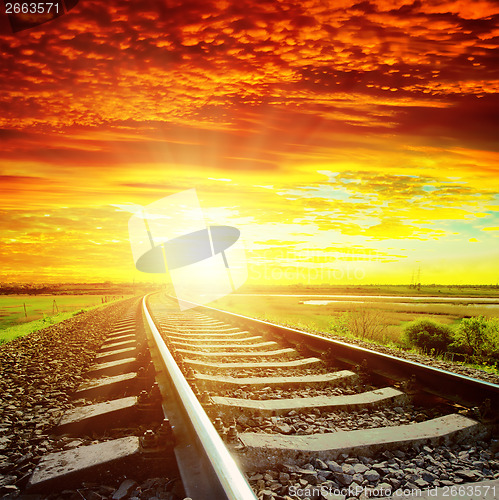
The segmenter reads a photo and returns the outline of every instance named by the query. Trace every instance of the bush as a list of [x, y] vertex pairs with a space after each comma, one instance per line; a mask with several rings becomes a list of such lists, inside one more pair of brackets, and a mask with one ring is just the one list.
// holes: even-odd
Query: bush
[[331, 321], [330, 327], [330, 331], [334, 334], [342, 336], [348, 336], [350, 332], [349, 333], [348, 320], [348, 315], [344, 313], [343, 314], [333, 317]]
[[449, 326], [426, 319], [420, 319], [411, 323], [405, 328], [404, 333], [407, 340], [411, 345], [419, 348], [426, 352], [433, 351], [439, 353], [446, 351], [451, 343], [453, 342], [453, 331]]
[[383, 311], [376, 309], [367, 309], [363, 307], [359, 307], [347, 313], [342, 314], [333, 318], [330, 325], [330, 329], [332, 333], [343, 336], [351, 336], [365, 340], [372, 340], [380, 342], [385, 342], [385, 333], [387, 329], [385, 322], [385, 315]]
[[454, 344], [457, 348], [463, 349], [474, 356], [485, 357], [499, 357], [499, 323], [497, 319], [488, 319], [482, 316], [463, 318], [456, 332], [456, 338]]
[[377, 309], [369, 309], [361, 307], [349, 313], [348, 326], [350, 332], [357, 338], [373, 340], [381, 342], [385, 340], [385, 334], [387, 327], [385, 323], [385, 315], [384, 311]]

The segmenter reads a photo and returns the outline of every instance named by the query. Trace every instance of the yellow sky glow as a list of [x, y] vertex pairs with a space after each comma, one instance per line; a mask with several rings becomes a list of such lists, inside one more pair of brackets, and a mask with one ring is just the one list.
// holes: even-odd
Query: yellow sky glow
[[492, 18], [499, 10], [493, 1], [444, 0], [415, 3], [409, 0], [335, 1], [217, 2], [187, 3], [171, 9], [152, 3], [139, 12], [126, 2], [86, 0], [60, 18], [29, 30], [11, 33], [6, 19], [0, 19], [1, 61], [6, 73], [0, 85], [1, 281], [161, 281], [167, 278], [137, 272], [131, 256], [127, 223], [131, 214], [115, 205], [146, 204], [180, 191], [195, 187], [209, 223], [239, 227], [245, 242], [251, 283], [405, 284], [418, 268], [423, 284], [495, 284], [499, 279], [499, 216], [497, 125], [497, 33]]

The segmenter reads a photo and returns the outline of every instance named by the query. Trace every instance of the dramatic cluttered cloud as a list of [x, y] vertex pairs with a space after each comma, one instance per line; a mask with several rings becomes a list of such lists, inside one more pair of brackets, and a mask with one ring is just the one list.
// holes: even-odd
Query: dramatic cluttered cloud
[[[176, 191], [196, 186], [210, 204], [231, 208], [230, 215], [246, 225], [255, 252], [261, 241], [271, 240], [277, 224], [282, 241], [298, 241], [305, 234], [315, 249], [325, 248], [335, 239], [372, 248], [389, 239], [448, 242], [458, 233], [488, 245], [495, 235], [497, 201], [494, 191], [497, 175], [496, 111], [498, 107], [497, 51], [499, 6], [490, 0], [415, 2], [409, 0], [335, 1], [314, 0], [129, 2], [82, 0], [69, 13], [39, 27], [12, 34], [5, 18], [1, 18], [2, 68], [0, 119], [2, 206], [12, 214], [20, 207], [35, 214], [65, 206], [105, 206], [126, 201], [145, 204]], [[422, 258], [422, 248], [389, 251], [379, 246], [375, 250], [415, 261]], [[115, 211], [114, 218], [122, 223], [124, 214]], [[436, 245], [429, 253], [444, 251]]]

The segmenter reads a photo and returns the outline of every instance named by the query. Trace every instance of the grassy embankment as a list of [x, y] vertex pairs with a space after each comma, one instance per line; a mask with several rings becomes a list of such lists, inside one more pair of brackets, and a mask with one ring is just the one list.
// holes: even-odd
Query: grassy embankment
[[9, 341], [65, 320], [80, 312], [103, 306], [103, 296], [99, 295], [5, 295], [0, 297], [0, 343]]
[[245, 285], [235, 293], [240, 293], [251, 294], [255, 293], [264, 294], [270, 294], [335, 295], [368, 295], [423, 296], [444, 297], [448, 296], [463, 297], [486, 297], [499, 298], [499, 286], [474, 285], [422, 285], [420, 289], [412, 287], [408, 285], [339, 285], [335, 286], [329, 285]]
[[431, 319], [443, 324], [456, 325], [465, 317], [482, 315], [486, 317], [499, 317], [499, 308], [494, 310], [483, 305], [439, 304], [430, 304], [417, 302], [411, 303], [394, 303], [389, 299], [375, 299], [367, 304], [361, 301], [353, 301], [341, 300], [325, 305], [303, 304], [308, 299], [302, 299], [298, 297], [278, 297], [234, 296], [230, 295], [210, 304], [210, 306], [229, 310], [236, 313], [275, 322], [303, 327], [309, 330], [330, 331], [335, 320], [349, 313], [354, 313], [366, 308], [377, 312], [378, 320], [385, 326], [383, 338], [372, 340], [379, 340], [385, 343], [400, 344], [404, 327], [411, 321], [422, 318]]
[[[478, 294], [475, 288], [461, 287], [461, 294], [454, 289], [449, 294], [446, 286], [442, 291], [441, 296], [455, 297], [456, 301], [449, 303], [425, 303], [424, 299], [408, 302], [397, 302], [397, 296], [437, 296], [426, 289], [417, 295], [412, 287], [372, 287], [347, 287], [324, 290], [310, 287], [306, 289], [287, 289], [287, 294], [340, 295], [352, 294], [351, 298], [339, 299], [335, 302], [319, 305], [303, 303], [314, 298], [292, 297], [272, 297], [265, 294], [285, 293], [284, 289], [266, 290], [261, 297], [239, 294], [230, 295], [210, 304], [210, 306], [308, 331], [326, 334], [338, 334], [346, 337], [357, 338], [385, 346], [408, 349], [407, 342], [403, 334], [405, 327], [411, 322], [418, 319], [429, 319], [456, 328], [463, 318], [472, 316], [499, 317], [499, 308], [488, 307], [484, 304], [468, 305], [459, 301], [458, 297], [495, 297], [499, 297], [499, 291], [492, 288]], [[362, 333], [352, 331], [352, 318], [356, 318], [357, 324], [366, 327]], [[372, 295], [366, 301], [354, 295]], [[374, 295], [392, 295], [391, 299], [379, 298]], [[258, 293], [252, 290], [248, 293]]]

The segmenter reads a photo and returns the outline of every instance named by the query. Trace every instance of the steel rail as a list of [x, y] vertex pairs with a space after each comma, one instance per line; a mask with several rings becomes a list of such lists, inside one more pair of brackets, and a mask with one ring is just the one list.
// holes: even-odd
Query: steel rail
[[371, 350], [366, 348], [280, 325], [203, 305], [196, 305], [196, 310], [204, 310], [208, 314], [240, 327], [247, 329], [251, 326], [260, 332], [264, 331], [280, 336], [285, 340], [305, 347], [317, 353], [324, 354], [331, 348], [331, 358], [335, 358], [350, 364], [359, 364], [366, 360], [368, 371], [390, 379], [402, 381], [409, 380], [412, 376], [416, 377], [417, 387], [428, 393], [457, 403], [466, 406], [481, 406], [486, 399], [490, 400], [492, 411], [499, 411], [499, 385], [452, 372], [395, 356]]
[[169, 398], [174, 400], [167, 404], [165, 410], [170, 421], [178, 444], [175, 449], [179, 468], [187, 495], [194, 500], [256, 500], [256, 496], [203, 409], [168, 349], [156, 326], [148, 309], [146, 296], [143, 300], [143, 312], [147, 327], [158, 352], [164, 375], [169, 379]]

